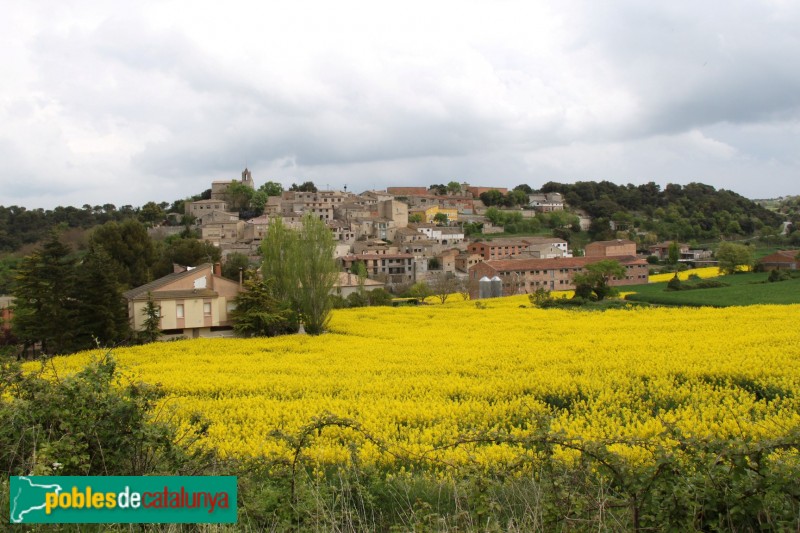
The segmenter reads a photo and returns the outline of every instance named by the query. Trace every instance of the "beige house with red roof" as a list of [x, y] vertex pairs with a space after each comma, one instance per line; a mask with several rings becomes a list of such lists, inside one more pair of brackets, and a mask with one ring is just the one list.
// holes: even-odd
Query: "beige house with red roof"
[[[503, 295], [524, 294], [533, 292], [540, 288], [548, 290], [574, 290], [573, 278], [576, 273], [583, 271], [586, 265], [600, 261], [601, 259], [589, 257], [579, 257], [575, 258], [531, 259], [519, 259], [491, 260], [475, 264], [469, 268], [469, 278], [472, 286], [471, 297], [477, 298], [477, 281], [484, 277], [491, 278], [497, 276], [503, 281]], [[613, 286], [644, 284], [648, 283], [648, 265], [646, 261], [635, 256], [618, 256], [613, 258], [620, 262], [626, 269], [625, 279], [612, 279], [609, 284]]]
[[232, 323], [228, 315], [235, 307], [234, 301], [240, 289], [238, 284], [221, 276], [219, 264], [206, 263], [195, 267], [185, 267], [175, 266], [177, 271], [152, 282], [130, 290], [123, 294], [127, 300], [129, 317], [133, 331], [143, 331], [146, 318], [145, 311], [149, 297], [159, 309], [160, 327], [166, 339], [183, 336], [190, 338], [232, 335]]

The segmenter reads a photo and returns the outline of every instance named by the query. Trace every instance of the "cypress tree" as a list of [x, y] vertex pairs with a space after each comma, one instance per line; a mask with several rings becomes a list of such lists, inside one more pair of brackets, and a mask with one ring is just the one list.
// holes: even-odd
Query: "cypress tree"
[[40, 344], [41, 352], [49, 354], [68, 353], [74, 349], [78, 314], [78, 303], [75, 298], [76, 280], [75, 260], [70, 257], [70, 249], [59, 241], [58, 234], [53, 232], [43, 246], [24, 259], [20, 265], [13, 294], [15, 298], [15, 309], [13, 321], [13, 332], [25, 345], [26, 349]]
[[77, 275], [78, 282], [75, 296], [78, 303], [78, 324], [76, 332], [77, 349], [86, 349], [94, 347], [96, 343], [105, 346], [112, 346], [128, 338], [130, 331], [127, 309], [112, 260], [102, 246], [94, 245], [84, 258]]

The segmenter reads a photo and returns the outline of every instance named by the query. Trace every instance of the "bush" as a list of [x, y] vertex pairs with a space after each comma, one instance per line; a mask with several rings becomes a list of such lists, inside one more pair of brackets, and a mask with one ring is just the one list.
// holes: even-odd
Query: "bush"
[[590, 299], [581, 297], [577, 295], [570, 299], [564, 298], [552, 298], [544, 302], [539, 306], [542, 308], [576, 308], [584, 306], [590, 302]]
[[678, 291], [683, 289], [682, 283], [676, 273], [670, 280], [667, 285], [667, 290]]
[[705, 280], [688, 287], [690, 289], [701, 289], [718, 288], [725, 287], [729, 286], [729, 284], [716, 280]]
[[785, 281], [791, 279], [791, 275], [788, 271], [780, 269], [775, 269], [770, 271], [768, 278], [768, 282], [776, 282]]
[[376, 288], [368, 292], [367, 295], [370, 305], [375, 306], [391, 306], [392, 302], [392, 295], [384, 289], [380, 288]]
[[537, 290], [530, 294], [528, 297], [531, 304], [536, 307], [543, 307], [545, 303], [552, 299], [550, 291], [541, 287], [536, 289]]
[[[24, 375], [17, 363], [7, 362], [0, 367], [0, 420], [0, 447], [4, 452], [1, 458], [3, 471], [9, 475], [138, 475], [179, 472], [188, 462], [189, 456], [175, 444], [178, 440], [175, 429], [152, 416], [152, 410], [163, 394], [159, 388], [141, 383], [123, 384], [112, 356], [108, 354], [86, 366], [82, 371], [60, 380], [43, 379], [40, 374]], [[198, 423], [195, 436], [202, 434], [208, 426]], [[188, 438], [184, 443], [191, 446], [193, 438]]]

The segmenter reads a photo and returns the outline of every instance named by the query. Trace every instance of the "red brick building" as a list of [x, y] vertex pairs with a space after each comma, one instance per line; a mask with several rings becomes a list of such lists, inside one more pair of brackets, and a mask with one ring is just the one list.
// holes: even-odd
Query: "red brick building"
[[501, 239], [497, 239], [492, 241], [479, 241], [468, 244], [467, 252], [471, 254], [479, 255], [487, 261], [516, 256], [528, 248], [529, 243], [523, 240]]
[[764, 257], [758, 262], [763, 266], [764, 270], [773, 270], [777, 269], [792, 270], [798, 270], [800, 267], [800, 259], [798, 259], [798, 254], [800, 254], [800, 250], [786, 250], [784, 251], [778, 251], [770, 255]]
[[[503, 295], [524, 294], [531, 293], [540, 288], [551, 290], [574, 290], [573, 278], [576, 273], [583, 271], [586, 265], [599, 261], [603, 259], [588, 257], [573, 258], [492, 260], [476, 264], [469, 268], [470, 285], [474, 287], [471, 292], [471, 297], [477, 298], [477, 281], [484, 277], [491, 278], [497, 276], [503, 281]], [[612, 279], [609, 284], [613, 286], [644, 284], [648, 283], [648, 265], [646, 261], [635, 256], [619, 256], [614, 258], [626, 268], [626, 275], [624, 279]]]

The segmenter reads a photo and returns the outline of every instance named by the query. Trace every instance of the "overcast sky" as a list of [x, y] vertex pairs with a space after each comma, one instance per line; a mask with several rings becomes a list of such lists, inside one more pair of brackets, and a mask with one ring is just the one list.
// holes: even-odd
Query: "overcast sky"
[[706, 183], [756, 199], [800, 192], [800, 3], [792, 0], [755, 1], [501, 1], [305, 2], [169, 1], [145, 2], [14, 0], [4, 3], [0, 26], [0, 204], [50, 208], [57, 205], [142, 204], [149, 200], [170, 201], [204, 191], [212, 180], [237, 178], [247, 164], [256, 184], [312, 180], [319, 186], [359, 191], [395, 185], [422, 186], [456, 180], [478, 185], [514, 186], [524, 182], [536, 188], [546, 181], [609, 180], [618, 183]]

